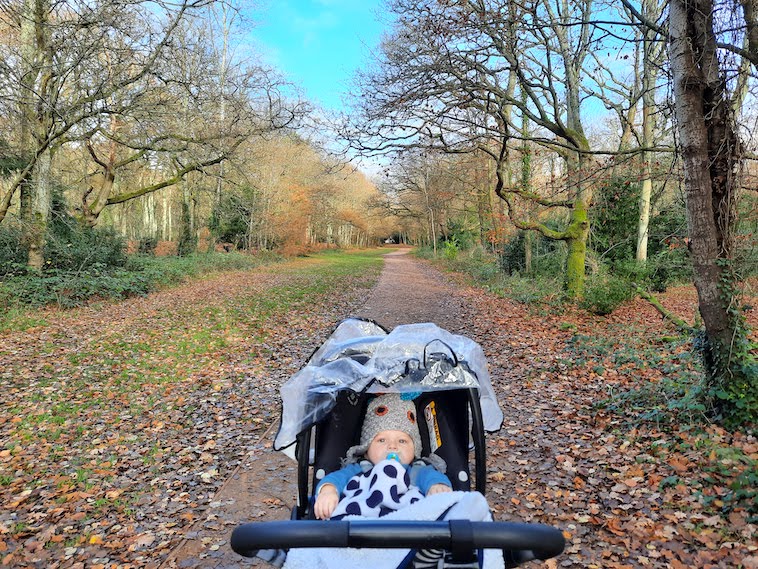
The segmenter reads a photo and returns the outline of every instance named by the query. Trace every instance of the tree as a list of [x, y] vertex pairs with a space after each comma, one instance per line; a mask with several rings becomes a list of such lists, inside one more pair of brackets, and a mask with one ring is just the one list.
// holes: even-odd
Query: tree
[[[280, 93], [281, 82], [272, 72], [258, 66], [228, 68], [227, 64], [216, 65], [202, 26], [191, 23], [191, 17], [205, 14], [206, 0], [184, 0], [177, 2], [130, 0], [123, 2], [108, 0], [94, 4], [74, 1], [53, 4], [46, 0], [20, 0], [3, 7], [8, 41], [3, 46], [0, 103], [13, 128], [10, 145], [23, 160], [6, 192], [0, 197], [0, 221], [5, 218], [15, 195], [20, 194], [20, 214], [28, 229], [29, 265], [40, 269], [48, 216], [55, 154], [66, 145], [86, 146], [94, 168], [78, 206], [81, 221], [94, 227], [103, 209], [176, 184], [193, 172], [207, 172], [233, 154], [244, 139], [288, 125], [304, 109], [297, 103], [290, 105]], [[119, 174], [137, 165], [162, 174], [145, 186], [123, 188], [118, 185]], [[223, 115], [224, 120], [209, 120], [212, 115]]]
[[[583, 292], [589, 217], [597, 164], [582, 121], [582, 102], [586, 94], [586, 61], [597, 40], [598, 29], [592, 19], [592, 2], [585, 0], [533, 0], [524, 4], [505, 0], [473, 0], [453, 2], [394, 0], [388, 6], [398, 16], [394, 35], [383, 43], [382, 56], [375, 70], [359, 77], [362, 98], [359, 104], [358, 125], [347, 135], [358, 141], [356, 148], [370, 153], [424, 145], [449, 153], [482, 152], [491, 158], [496, 175], [495, 191], [506, 203], [514, 226], [567, 242], [569, 252], [565, 271], [568, 295], [579, 298]], [[532, 141], [560, 155], [565, 160], [561, 188], [531, 189], [512, 173], [511, 159], [513, 142], [519, 138], [524, 118], [534, 126], [528, 130]], [[536, 216], [526, 217], [519, 200], [565, 212], [562, 229], [551, 228]]]
[[[734, 61], [733, 54], [738, 53], [756, 68], [758, 64], [755, 40], [756, 15], [749, 0], [738, 6], [726, 0], [716, 5], [710, 0], [671, 0], [669, 16], [669, 54], [675, 97], [675, 111], [680, 152], [683, 161], [691, 255], [701, 315], [705, 328], [704, 358], [712, 395], [717, 409], [730, 424], [756, 419], [758, 415], [758, 364], [751, 352], [739, 297], [734, 237], [743, 152], [735, 118], [734, 98], [741, 96], [732, 89], [741, 83], [733, 80], [736, 70], [751, 69]], [[744, 38], [746, 48], [739, 48], [727, 38], [732, 29]], [[717, 8], [728, 8], [735, 21], [717, 19]]]
[[91, 118], [111, 114], [113, 102], [119, 93], [140, 92], [140, 86], [151, 73], [180, 22], [199, 5], [190, 0], [176, 3], [147, 2], [141, 0], [95, 3], [64, 2], [53, 4], [46, 0], [20, 0], [4, 6], [5, 24], [12, 40], [4, 45], [0, 91], [3, 104], [16, 119], [13, 143], [25, 161], [0, 203], [0, 222], [5, 217], [16, 192], [20, 192], [21, 216], [28, 229], [29, 265], [37, 270], [43, 265], [42, 253], [50, 210], [51, 167], [56, 149], [89, 128]]
[[[281, 93], [279, 79], [273, 71], [260, 67], [245, 69], [240, 66], [218, 65], [205, 29], [200, 25], [184, 25], [175, 32], [172, 44], [166, 48], [165, 56], [157, 65], [151, 81], [131, 100], [121, 100], [118, 106], [82, 136], [99, 171], [91, 179], [93, 183], [82, 198], [80, 209], [82, 219], [93, 226], [105, 207], [131, 200], [176, 184], [182, 184], [186, 205], [191, 201], [185, 180], [192, 172], [218, 172], [218, 180], [224, 175], [221, 165], [235, 153], [243, 141], [287, 127], [306, 110], [301, 103], [288, 104]], [[116, 190], [114, 184], [118, 172], [134, 162], [160, 164], [162, 176], [146, 185]], [[217, 182], [215, 201], [220, 190]], [[103, 150], [99, 154], [96, 145]]]
[[375, 187], [360, 173], [343, 164], [338, 164], [313, 147], [308, 141], [291, 133], [279, 133], [265, 139], [247, 142], [230, 162], [226, 178], [227, 190], [222, 194], [219, 206], [214, 210], [211, 226], [218, 238], [241, 248], [277, 249], [290, 253], [297, 253], [326, 244], [347, 247], [366, 244], [375, 240], [382, 224], [373, 215], [371, 203], [379, 197]]

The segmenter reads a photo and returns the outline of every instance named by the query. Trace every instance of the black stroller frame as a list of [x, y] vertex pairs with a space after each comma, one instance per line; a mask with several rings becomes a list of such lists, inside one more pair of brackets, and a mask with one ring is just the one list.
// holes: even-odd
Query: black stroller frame
[[[475, 558], [477, 549], [502, 549], [506, 567], [514, 567], [531, 559], [547, 559], [562, 553], [565, 539], [558, 529], [546, 525], [506, 522], [474, 522], [466, 520], [426, 521], [369, 520], [315, 521], [312, 512], [312, 492], [324, 475], [339, 468], [348, 448], [358, 443], [362, 421], [368, 400], [385, 387], [373, 378], [357, 391], [339, 385], [326, 397], [328, 412], [316, 411], [311, 416], [323, 415], [297, 432], [294, 455], [297, 461], [298, 494], [289, 521], [247, 523], [239, 526], [232, 532], [231, 547], [240, 555], [252, 557], [261, 549], [281, 549], [319, 547], [434, 549], [449, 551], [454, 562]], [[486, 483], [486, 458], [485, 431], [479, 389], [476, 385], [450, 385], [445, 388], [428, 391], [421, 389], [415, 398], [423, 456], [433, 452], [444, 459], [453, 490], [472, 490], [469, 455], [473, 454], [473, 488], [485, 495]], [[421, 386], [430, 369], [435, 368], [437, 373], [464, 367], [464, 377], [477, 376], [444, 340], [438, 340], [443, 348], [431, 353], [431, 343], [424, 345], [422, 357], [409, 359], [402, 373], [402, 381]], [[371, 358], [359, 350], [348, 349], [343, 355], [360, 364], [365, 364]], [[360, 325], [377, 326], [369, 321], [352, 321]], [[320, 356], [317, 349], [310, 361]]]

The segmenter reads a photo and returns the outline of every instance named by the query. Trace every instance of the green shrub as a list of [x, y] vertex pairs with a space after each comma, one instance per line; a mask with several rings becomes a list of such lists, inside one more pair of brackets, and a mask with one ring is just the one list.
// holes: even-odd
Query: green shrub
[[479, 283], [484, 284], [493, 284], [501, 275], [498, 263], [498, 258], [493, 254], [487, 252], [481, 247], [477, 247], [463, 255], [459, 255], [457, 263], [461, 270], [470, 275]]
[[[550, 276], [563, 273], [565, 269], [566, 247], [564, 242], [549, 239], [536, 232], [531, 232], [530, 236], [532, 257], [531, 268], [531, 274]], [[504, 244], [500, 252], [500, 265], [504, 273], [510, 275], [526, 271], [526, 254], [525, 249], [527, 241], [527, 232], [519, 231], [514, 237]], [[549, 227], [558, 228], [557, 223], [548, 223]]]
[[500, 253], [500, 265], [504, 273], [510, 275], [525, 270], [525, 232], [519, 231], [515, 236], [504, 244]]
[[526, 276], [516, 274], [503, 278], [497, 291], [501, 295], [523, 304], [541, 304], [556, 305], [563, 302], [564, 297], [562, 281], [561, 277], [544, 275]]
[[499, 279], [500, 274], [497, 257], [494, 254], [487, 252], [481, 245], [469, 250], [457, 252], [454, 258], [447, 258], [448, 264], [453, 270], [467, 274], [473, 278], [479, 284], [491, 284]]
[[434, 259], [434, 248], [430, 245], [424, 245], [414, 249], [413, 254], [418, 257], [422, 259]]
[[684, 247], [681, 247], [670, 250], [662, 251], [648, 260], [649, 270], [647, 282], [652, 290], [659, 292], [665, 291], [669, 286], [684, 283], [691, 283], [693, 278], [692, 264]]
[[[614, 267], [617, 262], [635, 259], [637, 234], [639, 219], [639, 200], [641, 192], [641, 185], [634, 174], [632, 178], [621, 176], [614, 177], [596, 192], [593, 208], [591, 213], [592, 227], [588, 245], [607, 263]], [[683, 199], [676, 199], [664, 204], [654, 202], [648, 229], [648, 258], [670, 252], [670, 244], [680, 242], [687, 234], [685, 207]]]
[[453, 237], [444, 242], [444, 247], [443, 252], [444, 258], [449, 261], [453, 261], [457, 258], [460, 248], [457, 239]]
[[21, 227], [17, 224], [12, 223], [0, 226], [0, 275], [5, 275], [22, 274], [26, 272], [27, 257], [27, 253], [24, 247], [22, 246], [23, 238]]
[[637, 227], [639, 216], [639, 199], [641, 188], [640, 182], [622, 177], [614, 177], [597, 190], [591, 216], [592, 221], [590, 241], [589, 246], [607, 261], [633, 259], [635, 254]]
[[272, 254], [253, 256], [241, 254], [213, 254], [184, 257], [156, 257], [145, 255], [130, 256], [124, 268], [105, 270], [100, 266], [75, 271], [52, 268], [38, 274], [31, 273], [11, 276], [0, 282], [0, 307], [6, 309], [21, 306], [37, 307], [52, 304], [67, 308], [80, 305], [93, 298], [105, 298], [120, 299], [130, 296], [143, 295], [159, 287], [176, 284], [190, 277], [217, 271], [241, 270], [276, 261], [280, 258]]
[[123, 267], [126, 262], [126, 254], [125, 239], [112, 229], [91, 228], [80, 223], [64, 211], [59, 211], [60, 206], [54, 203], [54, 209], [48, 231], [44, 254], [45, 258], [45, 271], [53, 270], [74, 271], [100, 271]]
[[599, 315], [605, 315], [609, 314], [624, 302], [632, 298], [634, 294], [630, 284], [626, 279], [614, 275], [600, 274], [587, 280], [585, 291], [585, 295], [580, 304], [584, 308], [589, 311]]
[[254, 187], [242, 186], [235, 191], [222, 194], [220, 201], [213, 211], [209, 224], [209, 228], [217, 241], [228, 243], [232, 243], [239, 248], [245, 241], [250, 229], [249, 224], [250, 219], [254, 219], [259, 216], [260, 200], [258, 192]]
[[459, 248], [460, 249], [467, 250], [473, 248], [478, 241], [478, 233], [468, 227], [471, 224], [467, 224], [465, 220], [461, 219], [456, 219], [454, 220], [449, 220], [447, 224], [447, 237], [444, 242], [454, 241]]
[[74, 272], [51, 269], [39, 275], [30, 274], [11, 277], [0, 283], [0, 305], [5, 307], [24, 306], [39, 307], [50, 304], [56, 304], [64, 308], [68, 308], [80, 305], [93, 298], [124, 298], [129, 296], [146, 294], [151, 288], [150, 282], [142, 275], [122, 270], [114, 271], [109, 273], [81, 271]]
[[669, 286], [692, 281], [692, 268], [684, 248], [678, 248], [668, 251], [662, 251], [644, 263], [631, 259], [620, 260], [615, 262], [611, 265], [612, 272], [618, 276], [645, 288], [658, 292], [664, 292]]

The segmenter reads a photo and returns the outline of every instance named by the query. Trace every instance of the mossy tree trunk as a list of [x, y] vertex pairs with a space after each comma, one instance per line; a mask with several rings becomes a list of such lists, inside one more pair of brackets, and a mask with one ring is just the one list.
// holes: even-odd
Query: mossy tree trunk
[[571, 211], [571, 221], [565, 231], [565, 238], [568, 248], [568, 252], [566, 264], [565, 289], [570, 298], [583, 298], [585, 282], [585, 266], [587, 247], [587, 241], [589, 234], [589, 222], [587, 210], [587, 204], [578, 197]]

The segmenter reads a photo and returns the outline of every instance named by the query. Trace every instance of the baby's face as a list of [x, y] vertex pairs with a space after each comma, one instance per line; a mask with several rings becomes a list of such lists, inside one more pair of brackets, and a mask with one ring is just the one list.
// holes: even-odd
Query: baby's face
[[413, 460], [415, 455], [414, 450], [414, 444], [412, 438], [405, 432], [394, 430], [388, 430], [384, 431], [379, 431], [370, 444], [367, 451], [367, 458], [372, 464], [376, 464], [381, 461], [387, 458], [388, 454], [393, 453], [397, 454], [402, 464], [410, 464]]

